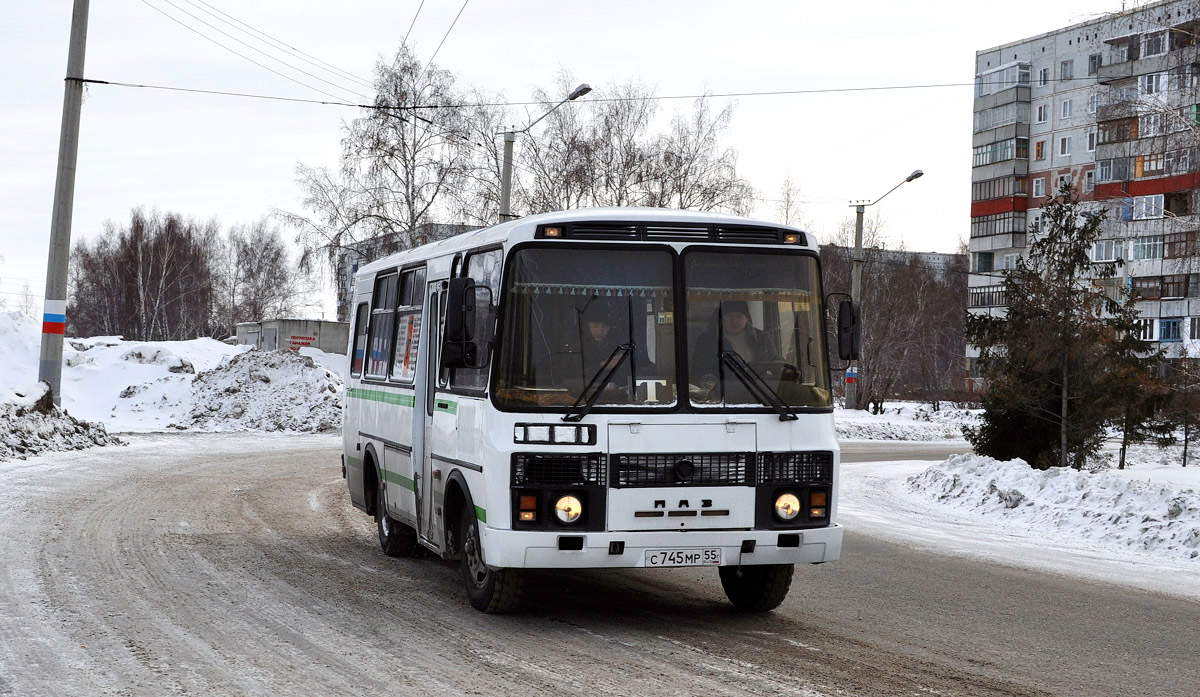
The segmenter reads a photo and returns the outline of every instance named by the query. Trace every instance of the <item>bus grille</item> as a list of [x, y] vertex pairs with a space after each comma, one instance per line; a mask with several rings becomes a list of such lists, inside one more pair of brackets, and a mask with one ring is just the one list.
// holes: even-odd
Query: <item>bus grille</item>
[[805, 452], [761, 453], [757, 472], [758, 484], [779, 484], [803, 482], [813, 482], [832, 483], [833, 453], [829, 451], [812, 451]]
[[611, 486], [616, 487], [714, 486], [748, 485], [753, 478], [753, 453], [654, 453], [650, 454], [616, 454], [611, 456], [610, 465], [613, 475]]
[[512, 486], [564, 486], [603, 485], [606, 479], [604, 456], [599, 453], [577, 454], [557, 454], [517, 453], [512, 456]]

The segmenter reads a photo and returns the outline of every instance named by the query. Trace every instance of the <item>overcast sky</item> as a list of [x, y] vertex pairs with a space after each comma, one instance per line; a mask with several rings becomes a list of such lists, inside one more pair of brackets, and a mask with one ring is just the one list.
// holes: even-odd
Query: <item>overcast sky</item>
[[[1081, 0], [1011, 0], [1001, 5], [953, 0], [934, 2], [851, 2], [663, 0], [467, 0], [414, 0], [253, 0], [95, 0], [91, 3], [85, 75], [88, 79], [311, 99], [369, 101], [370, 89], [252, 39], [212, 16], [218, 12], [369, 83], [376, 58], [392, 55], [407, 31], [418, 57], [435, 62], [455, 73], [461, 86], [477, 86], [518, 103], [566, 69], [595, 91], [570, 107], [583, 109], [610, 84], [636, 78], [666, 96], [971, 83], [974, 52], [1078, 22], [1121, 6]], [[83, 106], [72, 235], [75, 240], [100, 233], [106, 220], [124, 223], [137, 205], [218, 220], [224, 225], [255, 220], [275, 209], [300, 210], [294, 178], [296, 164], [336, 165], [341, 122], [358, 116], [353, 108], [92, 84]], [[736, 112], [725, 142], [739, 151], [738, 169], [766, 199], [775, 199], [788, 174], [799, 184], [810, 229], [826, 240], [849, 214], [851, 199], [876, 199], [918, 167], [926, 176], [899, 189], [878, 206], [891, 240], [922, 251], [954, 251], [968, 230], [973, 89], [961, 87], [715, 98], [714, 110], [732, 101]], [[72, 0], [12, 1], [0, 12], [0, 71], [4, 92], [0, 107], [0, 292], [11, 308], [26, 280], [40, 299], [44, 286]], [[691, 100], [663, 100], [660, 116], [691, 108]], [[327, 93], [318, 92], [252, 63], [248, 58]], [[253, 50], [260, 49], [317, 77], [305, 75]], [[777, 204], [765, 200], [756, 215], [770, 218]]]

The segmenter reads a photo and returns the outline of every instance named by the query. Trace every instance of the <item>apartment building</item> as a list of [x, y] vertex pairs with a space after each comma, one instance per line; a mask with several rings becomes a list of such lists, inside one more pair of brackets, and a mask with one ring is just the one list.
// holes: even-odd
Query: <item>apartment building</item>
[[1163, 343], [1171, 356], [1186, 344], [1194, 357], [1200, 348], [1200, 199], [1200, 159], [1200, 0], [1167, 0], [1102, 15], [1089, 21], [977, 53], [974, 110], [970, 264], [968, 308], [974, 313], [1004, 314], [1005, 303], [1002, 271], [1013, 266], [1039, 227], [1041, 205], [1065, 180], [1074, 183], [1083, 199], [1109, 210], [1102, 240], [1093, 251], [1094, 261], [1126, 261], [1108, 285], [1126, 288], [1137, 298], [1144, 338]]

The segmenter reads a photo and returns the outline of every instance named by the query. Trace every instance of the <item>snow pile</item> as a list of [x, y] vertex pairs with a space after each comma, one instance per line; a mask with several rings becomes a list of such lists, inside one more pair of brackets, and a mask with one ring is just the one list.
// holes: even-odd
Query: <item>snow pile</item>
[[6, 388], [0, 390], [0, 461], [25, 458], [49, 451], [76, 450], [99, 445], [122, 445], [120, 440], [108, 434], [103, 425], [78, 420], [53, 405], [47, 386], [42, 382], [27, 390]]
[[319, 366], [312, 358], [285, 351], [262, 351], [252, 350], [237, 355], [213, 369], [200, 373], [192, 383], [192, 406], [187, 418], [171, 425], [176, 428], [215, 431], [248, 430], [310, 432], [332, 432], [341, 428], [343, 383], [341, 378], [331, 370]]
[[957, 455], [906, 480], [907, 491], [942, 506], [1025, 529], [1044, 531], [1047, 537], [1071, 537], [1108, 547], [1175, 559], [1200, 560], [1200, 490], [1166, 482], [1141, 481], [1124, 473], [1106, 472], [1089, 473], [1061, 467], [1039, 472], [1020, 460], [1005, 462], [974, 455]]
[[883, 414], [874, 415], [862, 410], [837, 409], [835, 415], [835, 429], [840, 440], [894, 440], [917, 441], [958, 440], [963, 439], [962, 426], [973, 423], [979, 418], [977, 411], [944, 407], [935, 412], [927, 405], [912, 403], [899, 403], [886, 407]]

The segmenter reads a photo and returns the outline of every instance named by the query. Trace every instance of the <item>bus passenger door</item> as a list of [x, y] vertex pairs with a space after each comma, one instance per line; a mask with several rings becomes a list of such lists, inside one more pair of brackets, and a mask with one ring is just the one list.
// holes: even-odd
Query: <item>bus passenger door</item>
[[427, 354], [423, 369], [423, 379], [419, 380], [415, 408], [414, 432], [418, 429], [417, 418], [420, 424], [420, 449], [413, 448], [415, 461], [420, 463], [416, 486], [417, 494], [417, 504], [418, 532], [421, 539], [440, 549], [442, 537], [434, 532], [433, 518], [434, 502], [438, 497], [434, 492], [444, 486], [443, 482], [433, 480], [432, 474], [436, 467], [433, 457], [435, 438], [433, 432], [433, 416], [439, 377], [441, 337], [444, 309], [445, 281], [434, 281], [427, 284], [427, 320], [425, 324]]

